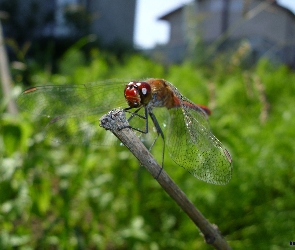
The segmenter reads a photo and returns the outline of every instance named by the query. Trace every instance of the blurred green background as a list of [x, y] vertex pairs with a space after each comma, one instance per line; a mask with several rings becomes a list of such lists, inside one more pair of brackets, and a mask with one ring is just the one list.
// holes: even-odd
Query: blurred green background
[[[222, 55], [206, 64], [190, 60], [178, 65], [163, 65], [136, 53], [127, 54], [119, 59], [111, 53], [93, 49], [87, 59], [79, 48], [72, 46], [58, 61], [58, 70], [54, 73], [32, 61], [28, 62], [29, 73], [19, 70], [12, 70], [15, 86], [13, 90], [15, 99], [24, 87], [25, 78], [28, 86], [52, 84], [78, 84], [114, 78], [139, 79], [153, 77], [166, 79], [177, 87], [181, 93], [196, 103], [207, 105], [213, 110], [209, 121], [213, 132], [232, 154], [234, 168], [232, 180], [225, 186], [211, 185], [198, 180], [173, 162], [166, 153], [165, 169], [210, 222], [216, 224], [233, 249], [290, 249], [290, 241], [295, 241], [295, 145], [294, 72], [284, 66], [274, 66], [263, 58], [256, 66], [244, 67], [240, 50], [234, 53]], [[119, 145], [103, 148], [94, 146], [54, 145], [49, 141], [40, 139], [41, 129], [27, 112], [13, 115], [6, 112], [6, 100], [1, 97], [0, 132], [0, 249], [213, 249], [206, 245], [198, 229], [131, 154], [125, 147]], [[154, 149], [152, 153], [160, 159], [161, 150]]]

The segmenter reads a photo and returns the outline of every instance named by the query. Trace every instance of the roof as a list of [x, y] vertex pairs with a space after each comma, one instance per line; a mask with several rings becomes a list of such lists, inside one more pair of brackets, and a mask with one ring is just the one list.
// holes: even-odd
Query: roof
[[169, 17], [179, 12], [182, 12], [183, 8], [187, 5], [183, 5], [173, 10], [162, 16], [157, 19], [160, 20], [165, 20], [169, 19]]
[[[293, 18], [295, 19], [295, 13], [294, 13], [289, 9], [281, 5], [275, 0], [256, 0], [259, 1], [264, 1], [269, 2], [276, 8], [278, 8], [285, 12]], [[183, 5], [179, 7], [159, 17], [158, 20], [168, 20], [170, 17], [171, 16], [179, 12], [183, 11], [183, 10], [186, 5]], [[198, 1], [200, 0], [195, 0]]]

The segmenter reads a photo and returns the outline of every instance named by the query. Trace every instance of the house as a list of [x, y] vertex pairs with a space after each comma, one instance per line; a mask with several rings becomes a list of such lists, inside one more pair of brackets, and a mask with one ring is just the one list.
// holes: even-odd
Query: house
[[161, 20], [169, 22], [171, 28], [170, 39], [168, 43], [164, 48], [164, 59], [167, 61], [177, 62], [181, 61], [188, 52], [191, 46], [196, 45], [196, 39], [201, 39], [204, 44], [209, 45], [214, 43], [218, 49], [226, 47], [231, 47], [227, 44], [234, 44], [238, 41], [245, 40], [250, 44], [252, 53], [257, 59], [263, 56], [269, 57], [273, 60], [281, 62], [295, 68], [295, 15], [289, 10], [281, 6], [274, 0], [196, 0], [190, 4], [179, 8], [159, 18]]
[[105, 45], [119, 40], [127, 44], [133, 45], [133, 40], [135, 13], [135, 6], [136, 0], [126, 0], [122, 1], [118, 0], [44, 0], [0, 0], [0, 10], [5, 11], [10, 15], [9, 19], [3, 22], [5, 36], [13, 38], [18, 41], [23, 42], [27, 40], [33, 40], [53, 38], [74, 38], [89, 34], [95, 34]]

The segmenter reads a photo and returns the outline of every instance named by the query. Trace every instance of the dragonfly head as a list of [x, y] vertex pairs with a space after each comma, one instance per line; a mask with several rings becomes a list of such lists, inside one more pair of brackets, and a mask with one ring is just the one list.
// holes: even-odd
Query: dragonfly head
[[124, 91], [124, 95], [127, 102], [130, 107], [134, 108], [147, 105], [151, 99], [152, 95], [151, 86], [146, 82], [131, 82], [127, 84]]

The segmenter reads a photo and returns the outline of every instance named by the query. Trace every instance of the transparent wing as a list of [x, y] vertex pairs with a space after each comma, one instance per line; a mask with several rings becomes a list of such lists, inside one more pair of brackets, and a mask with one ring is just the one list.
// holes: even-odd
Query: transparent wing
[[186, 105], [187, 102], [192, 103], [180, 94], [176, 88], [174, 88], [175, 93], [182, 103], [181, 108], [174, 108], [169, 110], [170, 118], [167, 134], [167, 146], [170, 156], [176, 163], [184, 168], [197, 178], [206, 182], [214, 184], [226, 184], [230, 181], [232, 173], [232, 161], [229, 153], [219, 140], [210, 132], [208, 121], [206, 116], [201, 109], [199, 110]]
[[122, 105], [126, 106], [126, 102], [124, 98], [124, 87], [126, 82], [119, 81], [115, 82], [111, 81], [105, 81], [103, 82], [98, 82], [80, 85], [55, 85], [39, 86], [28, 89], [21, 94], [17, 101], [20, 109], [30, 112], [38, 116], [54, 117], [63, 115], [72, 116], [84, 114], [88, 114], [100, 112], [102, 113], [111, 108], [117, 107]]
[[104, 137], [103, 129], [99, 127], [99, 120], [102, 115], [113, 108], [126, 107], [127, 105], [124, 98], [124, 86], [127, 84], [120, 81], [115, 82], [100, 82], [81, 85], [44, 86], [34, 87], [23, 92], [17, 100], [19, 108], [31, 113], [37, 118], [42, 121], [45, 131], [46, 136], [57, 142], [67, 142], [77, 144], [87, 144], [91, 141], [101, 143], [101, 141], [112, 140]]

